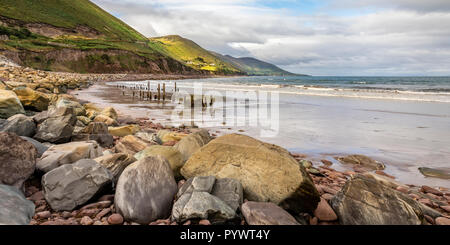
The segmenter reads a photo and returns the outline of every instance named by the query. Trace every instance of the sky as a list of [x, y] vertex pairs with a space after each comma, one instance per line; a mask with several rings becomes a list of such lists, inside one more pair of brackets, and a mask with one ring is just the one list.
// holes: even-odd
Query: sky
[[325, 76], [450, 76], [450, 0], [277, 0], [132, 0], [93, 0], [93, 2], [122, 20], [146, 36], [152, 37], [176, 34], [192, 40], [206, 49], [239, 57], [252, 57], [275, 64], [284, 69], [296, 73]]

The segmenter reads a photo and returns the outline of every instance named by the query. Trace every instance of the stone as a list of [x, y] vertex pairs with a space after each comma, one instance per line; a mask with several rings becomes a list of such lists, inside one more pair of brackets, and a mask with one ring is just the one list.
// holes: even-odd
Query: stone
[[321, 198], [321, 200], [318, 205], [315, 211], [314, 212], [314, 216], [318, 218], [321, 221], [334, 221], [338, 219], [337, 215], [328, 203], [324, 198]]
[[82, 116], [86, 115], [86, 112], [84, 108], [79, 102], [71, 100], [67, 98], [61, 97], [56, 103], [56, 107], [59, 108], [59, 107], [72, 108], [75, 115], [76, 116]]
[[78, 121], [82, 123], [82, 124], [86, 126], [86, 125], [90, 125], [88, 124], [92, 122], [91, 121], [88, 117], [82, 116], [78, 116], [76, 117]]
[[28, 225], [34, 215], [35, 211], [35, 206], [32, 201], [27, 200], [21, 191], [17, 188], [12, 186], [4, 185], [0, 184], [0, 225]]
[[376, 181], [392, 188], [393, 189], [397, 189], [398, 187], [407, 188], [405, 189], [409, 188], [405, 185], [393, 179], [386, 176], [385, 176], [370, 172], [366, 172], [361, 175], [363, 175]]
[[295, 212], [313, 212], [320, 200], [320, 196], [313, 183], [311, 178], [304, 168], [290, 155], [288, 151], [278, 146], [262, 142], [247, 136], [236, 134], [230, 134], [213, 140], [192, 155], [182, 168], [180, 172], [186, 179], [197, 176], [214, 176], [217, 178], [230, 178], [238, 180], [242, 184], [244, 191], [244, 196], [251, 201], [267, 202], [269, 201], [281, 206], [285, 209]]
[[154, 145], [152, 145], [137, 153], [133, 156], [138, 160], [140, 160], [149, 156], [161, 156], [165, 158], [169, 163], [172, 170], [174, 174], [175, 178], [179, 178], [181, 176], [180, 174], [180, 170], [184, 163], [183, 158], [181, 153], [172, 147], [168, 146]]
[[61, 143], [66, 143], [70, 141], [77, 120], [73, 112], [72, 108], [61, 107], [54, 110], [48, 112], [48, 118], [38, 125], [37, 132], [34, 138], [40, 142]]
[[36, 202], [42, 200], [44, 200], [44, 195], [42, 191], [39, 191], [35, 193], [29, 197], [27, 198], [30, 200]]
[[238, 180], [227, 178], [223, 178], [225, 179], [217, 179], [214, 184], [211, 194], [219, 198], [227, 204], [235, 211], [236, 211], [243, 202], [243, 188], [241, 184]]
[[445, 217], [437, 217], [435, 221], [436, 225], [445, 225], [449, 226], [450, 224], [450, 219]]
[[80, 220], [80, 224], [83, 225], [91, 225], [95, 222], [90, 218], [91, 217], [85, 216]]
[[242, 204], [241, 209], [243, 215], [246, 221], [249, 225], [300, 225], [293, 216], [292, 216], [287, 212], [278, 206], [272, 203], [268, 202], [254, 202], [250, 201]]
[[117, 213], [121, 214], [127, 221], [132, 221], [141, 224], [147, 224], [158, 219], [166, 218], [170, 213], [172, 201], [177, 191], [177, 186], [171, 169], [167, 160], [161, 157], [147, 157], [128, 166], [121, 175], [117, 184], [115, 198], [115, 206]]
[[0, 90], [0, 118], [4, 118], [5, 119], [10, 117], [16, 114], [23, 114], [26, 112], [25, 111], [19, 99], [16, 94], [12, 91], [8, 90]]
[[198, 192], [196, 191], [191, 193], [187, 193], [181, 196], [175, 203], [172, 212], [172, 218], [179, 222], [183, 222], [190, 219], [206, 219], [210, 220], [214, 222], [221, 222], [233, 219], [236, 215], [235, 211], [223, 201], [219, 198], [212, 195], [206, 192]]
[[120, 176], [126, 167], [133, 163], [137, 161], [137, 159], [130, 155], [123, 153], [116, 153], [118, 154], [106, 155], [102, 156], [98, 158], [93, 159], [111, 172], [113, 176], [113, 182], [116, 184]]
[[118, 115], [114, 108], [112, 107], [107, 107], [103, 109], [100, 113], [102, 115], [104, 115], [115, 120], [119, 119], [118, 118]]
[[118, 125], [117, 121], [111, 118], [104, 115], [98, 115], [92, 120], [95, 122], [100, 122], [104, 123], [109, 126], [116, 126]]
[[159, 130], [157, 134], [158, 138], [160, 139], [163, 144], [167, 142], [174, 141], [180, 141], [182, 138], [187, 136], [187, 134], [182, 133], [178, 133], [167, 130]]
[[27, 109], [35, 111], [39, 111], [39, 112], [47, 110], [50, 102], [51, 101], [51, 97], [47, 94], [37, 91], [27, 87], [18, 87], [13, 90], [17, 95], [24, 108]]
[[113, 178], [111, 173], [105, 168], [93, 160], [89, 159], [84, 159], [72, 164], [65, 164], [45, 174], [42, 178], [42, 184], [45, 198], [52, 209], [56, 211], [71, 211], [77, 207], [84, 204], [88, 201], [95, 195], [109, 186]]
[[113, 135], [109, 134], [107, 125], [103, 123], [96, 122], [92, 122], [86, 127], [82, 129], [82, 130], [72, 137], [72, 141], [84, 141], [93, 140], [97, 142], [103, 147], [109, 147], [113, 146], [114, 142]]
[[153, 133], [146, 132], [142, 131], [140, 131], [136, 133], [135, 136], [149, 143], [156, 145], [161, 145], [163, 144], [161, 140], [157, 137], [157, 134]]
[[205, 226], [210, 225], [211, 225], [211, 222], [208, 220], [200, 220], [199, 223], [199, 225], [207, 225]]
[[62, 165], [75, 163], [77, 161], [83, 159], [93, 159], [102, 156], [102, 150], [96, 141], [87, 141], [83, 142], [74, 142], [58, 145], [51, 146], [42, 156], [38, 161], [36, 166], [40, 171], [44, 172], [48, 172]]
[[134, 136], [130, 135], [124, 137], [117, 142], [115, 147], [115, 151], [118, 153], [125, 153], [130, 155], [134, 155], [138, 152], [142, 151], [148, 147], [152, 145]]
[[182, 138], [178, 143], [174, 145], [174, 148], [180, 152], [182, 154], [183, 158], [183, 162], [186, 162], [190, 157], [190, 156], [202, 147], [208, 143], [212, 139], [207, 131], [203, 129], [204, 130], [198, 131], [187, 136]]
[[342, 189], [331, 201], [331, 206], [338, 216], [340, 224], [347, 225], [420, 225], [424, 217], [421, 208], [418, 203], [406, 195], [380, 183], [373, 179], [368, 178], [362, 175], [356, 175], [346, 183]]
[[37, 150], [37, 155], [39, 159], [43, 154], [44, 152], [48, 150], [49, 147], [48, 147], [41, 143], [31, 138], [25, 136], [21, 136], [21, 138], [27, 141], [32, 144], [34, 145]]
[[425, 186], [422, 186], [420, 190], [425, 193], [429, 193], [439, 196], [443, 196], [443, 193], [438, 190], [428, 186], [424, 185]]
[[348, 155], [350, 156], [342, 157], [337, 157], [336, 160], [337, 160], [344, 164], [351, 164], [375, 170], [382, 170], [386, 169], [384, 164], [380, 162], [363, 155]]
[[216, 179], [214, 176], [201, 176], [197, 177], [194, 177], [187, 180], [179, 189], [177, 193], [177, 199], [179, 199], [182, 195], [186, 194], [190, 194], [194, 192], [204, 192], [211, 193], [213, 189]]
[[36, 213], [36, 216], [41, 219], [47, 219], [51, 217], [51, 215], [50, 211], [41, 211], [43, 212]]
[[34, 173], [36, 165], [36, 161], [38, 153], [34, 145], [14, 134], [6, 133], [0, 133], [0, 184], [12, 185], [21, 188], [24, 182]]
[[121, 225], [124, 221], [123, 217], [119, 214], [116, 213], [109, 216], [107, 220], [110, 225]]
[[424, 176], [437, 178], [446, 179], [450, 179], [450, 169], [448, 168], [434, 168], [420, 167], [419, 170]]
[[26, 116], [22, 114], [17, 114], [13, 116], [7, 119], [7, 120], [3, 125], [1, 129], [1, 132], [15, 133], [16, 135], [21, 136], [26, 136], [31, 137], [35, 134], [36, 130], [36, 126], [33, 119]]
[[450, 213], [450, 205], [445, 205], [447, 206], [439, 206], [448, 213]]
[[136, 125], [125, 125], [127, 126], [115, 127], [109, 127], [108, 129], [110, 134], [114, 136], [121, 137], [123, 137], [129, 135], [133, 135], [140, 130], [140, 127]]

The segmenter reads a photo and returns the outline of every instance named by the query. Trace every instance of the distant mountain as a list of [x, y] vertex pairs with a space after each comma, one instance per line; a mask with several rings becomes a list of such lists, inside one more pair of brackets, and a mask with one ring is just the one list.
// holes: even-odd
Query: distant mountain
[[78, 72], [139, 73], [202, 73], [184, 65], [160, 53], [149, 45], [148, 39], [137, 31], [88, 0], [0, 0], [0, 52], [17, 63], [23, 65], [45, 70]]
[[215, 74], [245, 74], [228, 62], [221, 59], [211, 52], [206, 50], [191, 40], [175, 35], [174, 35], [152, 38], [149, 39], [151, 43], [151, 47], [168, 56], [188, 66], [198, 70], [208, 71]]
[[217, 53], [213, 53], [222, 60], [223, 60], [231, 64], [235, 67], [249, 75], [262, 76], [266, 76], [270, 75], [274, 76], [285, 76], [298, 75], [286, 71], [272, 64], [253, 58], [249, 57], [237, 58], [227, 55], [222, 55]]

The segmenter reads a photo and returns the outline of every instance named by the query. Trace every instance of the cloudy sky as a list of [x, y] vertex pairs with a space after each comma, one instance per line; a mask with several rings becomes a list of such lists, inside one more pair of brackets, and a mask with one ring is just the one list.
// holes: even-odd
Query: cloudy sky
[[98, 5], [121, 19], [148, 37], [176, 34], [191, 39], [207, 49], [239, 57], [250, 56], [275, 64], [291, 72], [321, 75], [450, 75], [450, 0], [221, 0], [92, 0]]

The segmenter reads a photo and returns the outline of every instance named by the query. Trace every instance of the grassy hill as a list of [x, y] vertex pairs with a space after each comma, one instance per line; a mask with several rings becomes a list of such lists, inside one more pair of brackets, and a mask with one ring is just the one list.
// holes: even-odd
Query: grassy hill
[[241, 71], [232, 65], [227, 62], [225, 62], [210, 52], [204, 49], [193, 41], [186, 39], [176, 35], [167, 36], [154, 38], [150, 39], [152, 47], [160, 52], [169, 56], [193, 68], [222, 74], [234, 74], [241, 73]]
[[0, 51], [8, 57], [21, 64], [39, 69], [50, 70], [80, 72], [134, 72], [157, 73], [200, 73], [176, 61], [152, 48], [147, 38], [120, 20], [116, 18], [88, 0], [0, 0]]

